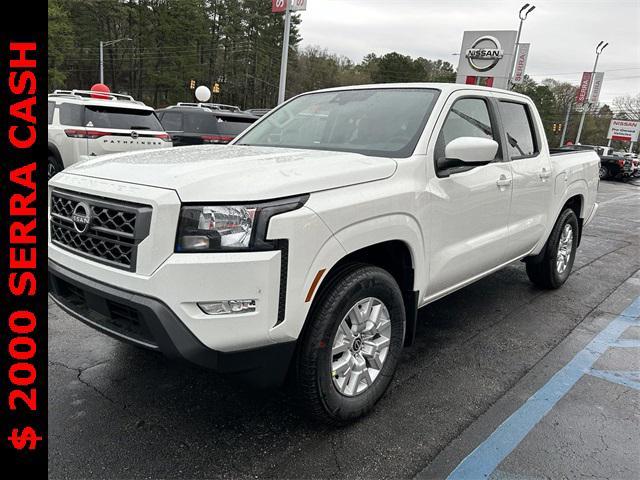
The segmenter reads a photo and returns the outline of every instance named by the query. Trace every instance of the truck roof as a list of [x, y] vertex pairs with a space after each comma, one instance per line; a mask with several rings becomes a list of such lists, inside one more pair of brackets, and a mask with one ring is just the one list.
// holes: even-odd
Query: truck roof
[[528, 98], [527, 96], [519, 93], [508, 90], [476, 85], [471, 85], [456, 83], [417, 82], [410, 83], [395, 83], [373, 84], [335, 87], [317, 90], [309, 93], [352, 90], [366, 89], [409, 88], [426, 88], [437, 89], [445, 93], [450, 93], [461, 90], [475, 90], [489, 92], [497, 92], [511, 95], [523, 98]]

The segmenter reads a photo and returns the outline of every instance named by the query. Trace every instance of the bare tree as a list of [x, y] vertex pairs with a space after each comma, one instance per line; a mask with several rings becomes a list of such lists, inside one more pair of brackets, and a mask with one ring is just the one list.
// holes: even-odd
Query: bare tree
[[613, 101], [617, 117], [621, 118], [625, 118], [633, 120], [640, 120], [640, 93], [633, 96], [627, 95], [615, 98]]

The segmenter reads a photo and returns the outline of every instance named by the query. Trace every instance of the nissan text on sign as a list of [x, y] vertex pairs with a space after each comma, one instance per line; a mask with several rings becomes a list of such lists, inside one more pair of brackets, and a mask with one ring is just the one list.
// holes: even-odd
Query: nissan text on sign
[[640, 130], [640, 121], [634, 120], [616, 119], [612, 119], [610, 125], [607, 138], [615, 141], [636, 142], [638, 141]]

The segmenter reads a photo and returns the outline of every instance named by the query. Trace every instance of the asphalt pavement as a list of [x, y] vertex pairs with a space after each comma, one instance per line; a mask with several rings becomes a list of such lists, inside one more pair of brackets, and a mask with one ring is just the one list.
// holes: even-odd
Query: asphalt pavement
[[[161, 356], [116, 341], [81, 324], [50, 303], [49, 326], [49, 464], [50, 478], [445, 478], [482, 478], [482, 470], [493, 478], [640, 478], [640, 392], [636, 387], [640, 349], [633, 347], [640, 337], [632, 305], [640, 295], [640, 183], [601, 182], [599, 195], [600, 209], [593, 223], [585, 231], [569, 281], [558, 291], [542, 291], [529, 284], [523, 265], [518, 262], [421, 310], [416, 344], [405, 351], [392, 385], [373, 413], [354, 425], [338, 429], [313, 424], [301, 415], [289, 391], [253, 391], [208, 371], [168, 361]], [[594, 361], [577, 374], [571, 363], [586, 356]], [[558, 393], [557, 377], [567, 374], [573, 380]], [[530, 407], [542, 397], [546, 411]], [[610, 331], [621, 324], [620, 333], [612, 336]], [[481, 466], [465, 471], [465, 465]]]

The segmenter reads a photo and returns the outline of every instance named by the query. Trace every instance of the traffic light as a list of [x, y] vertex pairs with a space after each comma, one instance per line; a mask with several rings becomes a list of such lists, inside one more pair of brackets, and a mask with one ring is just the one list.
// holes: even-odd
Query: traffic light
[[217, 82], [213, 84], [211, 89], [212, 93], [220, 93], [220, 86]]
[[555, 133], [560, 133], [562, 130], [562, 124], [560, 123], [553, 123], [552, 127], [552, 131], [555, 135]]
[[196, 81], [193, 79], [191, 79], [190, 82], [189, 87], [191, 90], [195, 90], [196, 86]]

